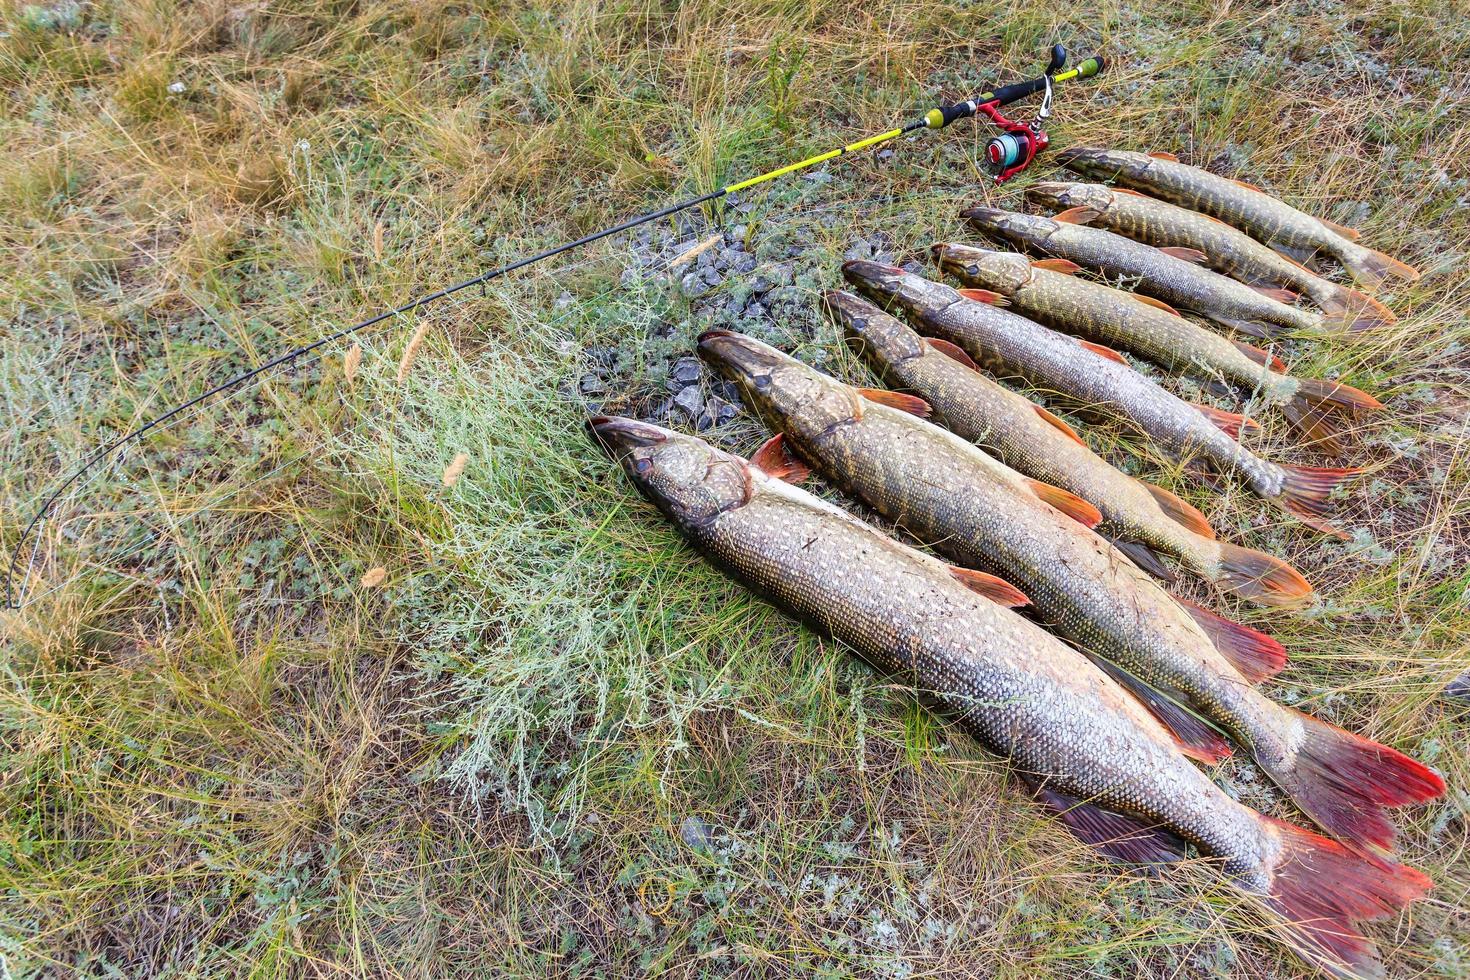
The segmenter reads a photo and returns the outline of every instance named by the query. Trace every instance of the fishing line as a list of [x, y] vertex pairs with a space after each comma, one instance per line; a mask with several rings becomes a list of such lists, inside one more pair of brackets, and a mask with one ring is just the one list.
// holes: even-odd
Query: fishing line
[[[1033, 79], [1008, 85], [958, 103], [937, 106], [907, 124], [671, 204], [489, 270], [415, 298], [311, 342], [285, 352], [208, 389], [105, 444], [87, 457], [44, 497], [16, 543], [6, 569], [5, 607], [18, 610], [24, 602], [24, 589], [40, 547], [40, 527], [55, 506], [79, 480], [110, 456], [205, 402], [228, 392], [244, 390], [245, 385], [276, 369], [380, 323], [417, 312], [461, 292], [579, 248], [846, 155], [861, 152], [923, 129], [937, 130], [981, 112], [996, 120], [995, 109], [1044, 90], [1049, 108], [1055, 84], [1095, 76], [1106, 68], [1102, 56], [1091, 57], [1071, 69], [1063, 70], [1068, 56], [1062, 45], [1054, 45], [1045, 73]], [[1003, 181], [1027, 165], [1044, 145], [1039, 121], [1030, 125], [1037, 138], [1031, 139], [1029, 154], [1018, 163], [1007, 150], [1007, 168], [996, 176]], [[18, 575], [27, 543], [34, 533], [24, 576]]]

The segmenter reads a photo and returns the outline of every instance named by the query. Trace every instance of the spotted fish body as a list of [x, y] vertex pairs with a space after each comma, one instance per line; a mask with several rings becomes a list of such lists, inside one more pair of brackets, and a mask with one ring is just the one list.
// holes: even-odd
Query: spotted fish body
[[1365, 295], [1321, 277], [1221, 220], [1133, 191], [1120, 190], [1096, 183], [1046, 182], [1030, 186], [1026, 192], [1027, 199], [1060, 210], [1064, 209], [1071, 222], [1105, 229], [1156, 247], [1191, 249], [1199, 253], [1206, 266], [1247, 284], [1284, 286], [1306, 296], [1333, 317], [1333, 325], [1342, 322], [1359, 330], [1390, 323], [1397, 318], [1380, 303]]
[[1334, 257], [1358, 277], [1376, 285], [1389, 276], [1417, 280], [1419, 273], [1402, 263], [1358, 244], [1342, 232], [1351, 232], [1300, 211], [1254, 187], [1182, 163], [1169, 154], [1151, 154], [1075, 146], [1057, 154], [1057, 161], [1071, 170], [1099, 180], [1108, 180], [1217, 218], [1250, 234], [1262, 242], [1306, 255], [1322, 252]]
[[[1152, 686], [1175, 692], [1262, 758], [1289, 759], [1299, 735], [1298, 715], [1263, 696], [1219, 648], [1198, 621], [1155, 582], [1102, 538], [1043, 501], [1018, 474], [954, 434], [901, 410], [867, 400], [851, 387], [747, 336], [714, 331], [700, 341], [700, 354], [741, 389], [743, 400], [805, 460], [832, 482], [959, 563], [1001, 576], [1024, 591], [1039, 615], [1062, 637]], [[1270, 639], [1253, 633], [1252, 650], [1268, 651], [1275, 670], [1284, 662], [1284, 652]]]
[[1245, 352], [1244, 346], [1214, 333], [1182, 317], [1144, 304], [1137, 297], [1119, 290], [1035, 265], [1025, 255], [943, 244], [941, 267], [967, 285], [998, 293], [1013, 310], [1029, 317], [1136, 353], [1168, 369], [1181, 371], [1209, 380], [1221, 380], [1247, 392], [1258, 391], [1265, 402], [1276, 407], [1289, 403], [1301, 387], [1298, 381], [1259, 362], [1265, 357]]
[[827, 311], [842, 324], [850, 343], [891, 387], [914, 392], [930, 404], [938, 421], [954, 433], [989, 450], [1005, 464], [1030, 477], [1064, 488], [1098, 507], [1106, 521], [1098, 527], [1138, 563], [1167, 578], [1167, 568], [1158, 567], [1152, 551], [1173, 555], [1198, 576], [1264, 604], [1293, 605], [1310, 596], [1312, 588], [1301, 576], [1276, 558], [1216, 540], [1204, 517], [1170, 493], [1122, 473], [1097, 455], [1065, 424], [1028, 399], [988, 378], [973, 362], [961, 363], [964, 353], [951, 348], [945, 352], [869, 302], [851, 294], [834, 291], [826, 294]]
[[1270, 367], [1281, 363], [1266, 352], [1220, 336], [1176, 314], [1146, 305], [1134, 295], [1039, 266], [1020, 254], [945, 244], [933, 246], [941, 268], [995, 303], [1006, 305], [1031, 318], [1132, 350], [1162, 366], [1193, 374], [1211, 383], [1258, 395], [1265, 403], [1277, 408], [1312, 441], [1331, 453], [1343, 451], [1338, 420], [1383, 407], [1374, 397], [1341, 383], [1289, 376]]
[[1133, 424], [1178, 463], [1203, 459], [1220, 471], [1240, 476], [1261, 497], [1278, 501], [1304, 521], [1329, 533], [1342, 534], [1325, 521], [1328, 488], [1308, 499], [1306, 484], [1317, 480], [1313, 469], [1276, 464], [1252, 453], [1209, 421], [1204, 414], [1125, 364], [1094, 352], [1074, 337], [1054, 331], [1006, 309], [970, 300], [951, 287], [904, 271], [870, 264], [843, 267], [851, 282], [881, 304], [902, 308], [923, 333], [953, 342], [997, 377], [1020, 377], [1036, 387], [1056, 391], [1099, 412], [1113, 412]]
[[1321, 314], [1281, 303], [1244, 285], [1153, 247], [1105, 230], [1039, 216], [1020, 214], [989, 208], [973, 208], [962, 213], [975, 228], [1022, 246], [1029, 246], [1070, 262], [1135, 282], [1137, 290], [1255, 336], [1273, 336], [1283, 328], [1312, 329], [1322, 326]]
[[[1165, 860], [1179, 852], [1168, 840], [1181, 838], [1220, 860], [1229, 881], [1259, 898], [1287, 922], [1288, 943], [1324, 967], [1345, 976], [1371, 977], [1378, 963], [1374, 945], [1355, 930], [1357, 920], [1383, 916], [1422, 894], [1430, 882], [1414, 870], [1394, 864], [1373, 865], [1329, 840], [1259, 814], [1228, 797], [1176, 751], [1166, 732], [1104, 673], [1029, 621], [967, 590], [940, 561], [906, 547], [840, 510], [698, 440], [629, 419], [598, 417], [589, 422], [596, 437], [620, 461], [629, 478], [695, 546], [747, 585], [948, 705], [987, 747], [1007, 757], [1079, 834], [1130, 860]], [[1098, 827], [1110, 809], [1134, 818], [1118, 829], [1132, 838], [1105, 844]]]

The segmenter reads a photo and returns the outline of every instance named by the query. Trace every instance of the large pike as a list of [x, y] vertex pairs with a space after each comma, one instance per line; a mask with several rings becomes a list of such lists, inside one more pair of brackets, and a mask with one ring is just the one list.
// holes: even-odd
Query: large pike
[[1274, 337], [1285, 329], [1313, 329], [1323, 326], [1322, 314], [1285, 304], [1236, 281], [1158, 249], [1102, 229], [1041, 216], [1016, 213], [987, 207], [974, 207], [961, 213], [971, 226], [991, 236], [1046, 253], [1061, 261], [1057, 265], [1070, 272], [1083, 265], [1120, 278], [1131, 279], [1139, 292], [1203, 316], [1229, 328], [1260, 337]]
[[1358, 413], [1383, 407], [1373, 396], [1340, 383], [1288, 376], [1279, 360], [1242, 342], [1229, 340], [1176, 314], [1147, 305], [1138, 296], [1081, 279], [1044, 261], [1034, 263], [1022, 254], [940, 243], [932, 247], [942, 269], [972, 288], [969, 297], [1011, 308], [1038, 321], [1083, 334], [1101, 342], [1126, 348], [1164, 367], [1196, 375], [1210, 383], [1258, 394], [1265, 403], [1278, 408], [1315, 443], [1331, 453], [1342, 451], [1340, 422]]
[[1030, 186], [1025, 193], [1028, 200], [1059, 211], [1056, 220], [1103, 228], [1154, 246], [1189, 261], [1201, 263], [1288, 303], [1303, 294], [1324, 311], [1326, 327], [1360, 330], [1393, 323], [1397, 317], [1379, 301], [1359, 291], [1328, 280], [1220, 220], [1134, 191], [1095, 183], [1044, 182]]
[[1102, 672], [1032, 623], [963, 586], [946, 565], [897, 542], [833, 506], [699, 440], [634, 420], [600, 417], [589, 422], [595, 436], [621, 464], [629, 478], [697, 548], [745, 584], [946, 704], [989, 749], [1009, 758], [1038, 795], [1080, 836], [1121, 860], [1161, 863], [1183, 852], [1182, 841], [1217, 859], [1228, 880], [1286, 920], [1285, 941], [1325, 969], [1340, 976], [1369, 977], [1382, 972], [1376, 950], [1355, 923], [1392, 914], [1428, 890], [1430, 879], [1405, 865], [1370, 861], [1335, 842], [1262, 815], [1230, 798], [1177, 752], [1167, 733]]
[[994, 376], [1022, 378], [1037, 387], [1055, 391], [1099, 411], [1112, 411], [1130, 421], [1178, 462], [1202, 458], [1217, 469], [1242, 477], [1259, 496], [1275, 501], [1310, 526], [1345, 539], [1347, 535], [1327, 522], [1330, 492], [1361, 471], [1354, 469], [1322, 469], [1273, 463], [1253, 454], [1224, 432], [1197, 407], [1176, 397], [1111, 353], [999, 307], [969, 299], [969, 293], [900, 269], [869, 262], [848, 262], [842, 269], [847, 280], [882, 306], [903, 309], [922, 333], [954, 342]]
[[1376, 287], [1392, 276], [1413, 281], [1421, 276], [1417, 270], [1389, 256], [1357, 244], [1358, 231], [1299, 211], [1247, 183], [1227, 178], [1182, 163], [1172, 154], [1112, 150], [1073, 146], [1056, 154], [1056, 160], [1066, 168], [1098, 180], [1111, 180], [1122, 185], [1217, 218], [1254, 236], [1259, 241], [1305, 258], [1322, 251], [1336, 259], [1359, 280]]
[[699, 338], [700, 355], [740, 388], [743, 401], [777, 434], [780, 445], [847, 492], [964, 566], [987, 571], [1019, 586], [1043, 620], [1135, 692], [1197, 758], [1218, 760], [1229, 751], [1174, 702], [1185, 701], [1251, 751], [1258, 764], [1325, 828], [1352, 843], [1388, 848], [1395, 832], [1383, 806], [1423, 801], [1444, 791], [1438, 777], [1406, 756], [1276, 703], [1253, 686], [1285, 665], [1285, 654], [1278, 642], [1197, 607], [1185, 608], [1107, 542], [1052, 504], [1077, 510], [1060, 491], [1022, 477], [965, 440], [891, 403], [917, 408], [910, 396], [859, 391], [748, 336], [713, 330]]
[[1096, 455], [1068, 425], [1026, 398], [988, 378], [964, 351], [946, 340], [922, 338], [908, 326], [856, 295], [832, 290], [824, 296], [828, 313], [843, 327], [851, 345], [891, 387], [912, 392], [930, 403], [937, 421], [956, 434], [993, 452], [1002, 462], [1023, 474], [1066, 489], [1099, 508], [1105, 520], [1099, 527], [1140, 566], [1166, 579], [1171, 574], [1155, 552], [1172, 555], [1197, 575], [1233, 593], [1267, 605], [1297, 605], [1311, 596], [1313, 588], [1295, 569], [1275, 557], [1218, 540], [1203, 515], [1170, 492], [1124, 474]]

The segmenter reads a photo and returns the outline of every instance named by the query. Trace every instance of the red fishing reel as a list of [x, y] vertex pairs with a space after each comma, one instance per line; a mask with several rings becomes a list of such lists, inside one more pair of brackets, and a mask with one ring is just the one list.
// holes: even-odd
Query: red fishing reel
[[1045, 78], [1045, 94], [1035, 119], [1025, 123], [1006, 117], [1000, 110], [998, 102], [994, 101], [977, 105], [977, 111], [987, 116], [1002, 132], [988, 140], [984, 150], [984, 166], [993, 175], [996, 185], [1004, 182], [1030, 165], [1037, 155], [1048, 146], [1049, 138], [1042, 125], [1051, 114], [1052, 92], [1051, 77], [1049, 72]]

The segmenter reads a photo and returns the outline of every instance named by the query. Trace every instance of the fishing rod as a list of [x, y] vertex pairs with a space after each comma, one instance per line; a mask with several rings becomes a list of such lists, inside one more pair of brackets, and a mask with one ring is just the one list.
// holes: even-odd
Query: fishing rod
[[[155, 417], [90, 454], [46, 495], [20, 536], [6, 569], [5, 608], [20, 609], [24, 599], [24, 580], [28, 580], [40, 545], [39, 529], [61, 497], [98, 464], [188, 410], [283, 365], [386, 320], [417, 311], [457, 293], [600, 240], [691, 209], [846, 155], [866, 150], [922, 129], [938, 130], [960, 120], [983, 114], [1002, 131], [988, 142], [983, 157], [997, 185], [1025, 169], [1049, 143], [1043, 125], [1050, 115], [1054, 85], [1092, 77], [1105, 70], [1105, 58], [1096, 55], [1066, 70], [1067, 50], [1059, 44], [1052, 46], [1049, 64], [1041, 75], [978, 95], [966, 101], [937, 106], [909, 123], [769, 171], [657, 209], [423, 295], [268, 360], [221, 383]], [[1036, 118], [1026, 123], [1011, 120], [997, 110], [1039, 92], [1046, 93]], [[31, 535], [35, 534], [19, 592], [16, 588], [21, 559]]]

